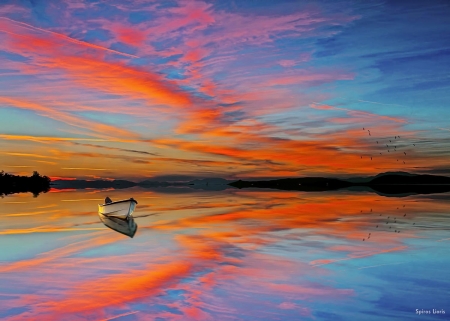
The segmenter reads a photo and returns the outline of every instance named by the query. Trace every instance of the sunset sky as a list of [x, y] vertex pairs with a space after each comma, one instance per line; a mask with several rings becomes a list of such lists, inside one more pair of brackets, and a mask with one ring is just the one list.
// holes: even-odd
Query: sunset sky
[[120, 178], [134, 180], [163, 176], [222, 177], [226, 178], [367, 175], [388, 171], [405, 171], [448, 175], [450, 150], [450, 3], [446, 1], [214, 1], [149, 1], [5, 0], [0, 7], [0, 169], [13, 174], [30, 175], [34, 169], [53, 178]]

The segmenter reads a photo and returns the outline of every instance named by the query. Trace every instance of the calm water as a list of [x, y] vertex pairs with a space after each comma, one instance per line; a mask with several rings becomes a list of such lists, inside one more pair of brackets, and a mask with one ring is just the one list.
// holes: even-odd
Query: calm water
[[[16, 194], [1, 199], [0, 254], [0, 320], [311, 320], [427, 320], [450, 319], [450, 194], [398, 197], [387, 197], [361, 192], [308, 193], [258, 190], [251, 191], [231, 190], [216, 192], [178, 192], [164, 193], [140, 189], [105, 191], [94, 190], [51, 192], [34, 198], [29, 194]], [[97, 205], [107, 194], [114, 200], [133, 197], [139, 201], [134, 217], [138, 229], [133, 239], [103, 225], [97, 214]], [[416, 315], [416, 309], [422, 310], [431, 314]], [[432, 314], [438, 312], [444, 310], [446, 314]]]

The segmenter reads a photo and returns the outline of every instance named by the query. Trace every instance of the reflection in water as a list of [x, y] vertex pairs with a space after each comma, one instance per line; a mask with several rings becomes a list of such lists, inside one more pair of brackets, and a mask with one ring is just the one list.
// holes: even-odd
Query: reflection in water
[[[112, 199], [126, 199], [132, 193], [139, 200], [139, 237], [130, 239], [106, 229], [91, 209], [101, 202], [104, 191], [91, 190], [48, 193], [36, 198], [24, 194], [10, 195], [1, 200], [0, 255], [0, 320], [11, 321], [28, 319], [40, 320], [230, 320], [423, 320], [424, 316], [416, 315], [416, 309], [450, 311], [448, 303], [450, 252], [449, 194], [385, 197], [371, 193], [346, 191], [311, 193], [266, 190], [262, 191], [236, 190], [184, 193], [160, 193], [136, 189], [108, 191]], [[104, 224], [124, 234], [134, 230], [128, 223], [109, 220]]]
[[98, 213], [98, 215], [100, 219], [105, 225], [106, 226], [118, 232], [133, 238], [137, 230], [137, 225], [134, 221], [134, 219], [132, 216], [128, 216], [126, 219], [122, 219], [117, 217], [109, 217], [104, 215], [100, 213]]

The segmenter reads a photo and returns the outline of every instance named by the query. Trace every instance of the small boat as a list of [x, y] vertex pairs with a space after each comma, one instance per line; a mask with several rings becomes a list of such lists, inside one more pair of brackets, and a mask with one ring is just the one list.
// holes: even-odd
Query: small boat
[[120, 218], [125, 219], [131, 216], [138, 202], [132, 198], [126, 200], [122, 200], [113, 202], [107, 197], [104, 204], [98, 204], [98, 212], [106, 216], [112, 217], [116, 217]]
[[113, 230], [120, 233], [128, 236], [131, 238], [133, 238], [137, 230], [137, 225], [134, 221], [133, 217], [131, 216], [126, 219], [116, 218], [118, 217], [107, 216], [100, 213], [98, 213], [100, 219], [104, 224], [104, 225]]

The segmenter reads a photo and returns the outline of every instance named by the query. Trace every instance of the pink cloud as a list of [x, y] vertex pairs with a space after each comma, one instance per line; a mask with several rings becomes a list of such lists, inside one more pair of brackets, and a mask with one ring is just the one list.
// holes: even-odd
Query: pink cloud
[[312, 57], [310, 53], [301, 53], [298, 59], [287, 59], [278, 61], [278, 64], [284, 67], [292, 67], [302, 62], [306, 62], [312, 59], [310, 58]]
[[117, 38], [117, 40], [126, 44], [133, 46], [141, 46], [146, 40], [148, 36], [148, 34], [146, 31], [142, 31], [136, 28], [126, 27], [128, 26], [123, 26], [115, 24], [112, 24], [111, 27], [112, 27], [112, 31], [116, 34]]
[[278, 305], [278, 307], [282, 309], [295, 309], [299, 307], [294, 303], [290, 302], [289, 302], [284, 302]]

